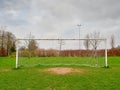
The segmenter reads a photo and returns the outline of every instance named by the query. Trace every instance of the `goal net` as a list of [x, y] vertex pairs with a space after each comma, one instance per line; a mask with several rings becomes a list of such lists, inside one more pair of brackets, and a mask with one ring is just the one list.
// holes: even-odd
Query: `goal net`
[[62, 66], [75, 65], [82, 66], [99, 67], [107, 67], [107, 54], [106, 43], [106, 39], [17, 39], [16, 42], [16, 68], [23, 66], [30, 66], [28, 67], [35, 66]]

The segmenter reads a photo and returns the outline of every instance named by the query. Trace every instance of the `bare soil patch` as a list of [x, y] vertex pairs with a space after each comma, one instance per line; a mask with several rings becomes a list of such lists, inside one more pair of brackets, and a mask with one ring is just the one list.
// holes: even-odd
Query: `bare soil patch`
[[73, 73], [84, 73], [86, 71], [84, 69], [80, 69], [68, 68], [60, 67], [56, 67], [58, 68], [53, 68], [43, 69], [44, 72], [48, 72], [60, 75], [63, 75]]

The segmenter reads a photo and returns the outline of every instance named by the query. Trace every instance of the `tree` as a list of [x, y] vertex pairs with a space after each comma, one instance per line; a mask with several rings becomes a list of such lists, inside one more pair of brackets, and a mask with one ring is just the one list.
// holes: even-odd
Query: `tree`
[[37, 48], [37, 44], [36, 39], [35, 41], [33, 34], [32, 36], [30, 32], [29, 36], [28, 45], [28, 49], [31, 51], [35, 50]]
[[1, 39], [0, 42], [1, 43], [0, 48], [0, 54], [1, 56], [5, 56], [6, 55], [5, 50], [5, 45], [4, 47], [5, 43], [5, 39], [4, 41], [5, 37], [5, 32], [1, 26], [0, 38]]
[[31, 35], [31, 32], [28, 37], [28, 41], [27, 39], [24, 44], [25, 44], [23, 47], [31, 51], [36, 49], [38, 46], [37, 45], [37, 41], [35, 40], [33, 35]]
[[27, 42], [29, 42], [28, 45], [28, 49], [31, 51], [35, 50], [37, 48], [37, 44], [36, 40], [32, 39]]
[[29, 40], [26, 41], [26, 44], [28, 45], [26, 45], [28, 49], [29, 53], [29, 59], [30, 57], [35, 55], [35, 50], [39, 47], [37, 45], [37, 41], [35, 40], [33, 34], [32, 36], [30, 32], [29, 36]]
[[[100, 42], [99, 40], [90, 40], [90, 44], [91, 44], [94, 50], [97, 50], [98, 46]], [[100, 37], [100, 32], [95, 32], [97, 31], [94, 32], [89, 35], [91, 39], [99, 39]]]
[[96, 32], [96, 31], [92, 33], [91, 32], [90, 37], [91, 39], [95, 39], [94, 40], [90, 40], [90, 46], [91, 44], [93, 51], [92, 49], [93, 52], [92, 53], [96, 59], [98, 52], [97, 54], [97, 49], [100, 43], [100, 40], [96, 40], [100, 38], [100, 32]]
[[114, 35], [111, 35], [110, 42], [110, 43], [112, 50], [115, 46], [115, 39]]
[[10, 53], [11, 54], [13, 52], [15, 52], [15, 39], [16, 41], [15, 35], [10, 32], [6, 32], [6, 47], [8, 57]]
[[13, 34], [10, 32], [4, 31], [7, 29], [5, 27], [1, 27], [0, 30], [0, 56], [7, 56], [13, 52], [15, 51], [15, 39], [16, 39], [14, 34]]

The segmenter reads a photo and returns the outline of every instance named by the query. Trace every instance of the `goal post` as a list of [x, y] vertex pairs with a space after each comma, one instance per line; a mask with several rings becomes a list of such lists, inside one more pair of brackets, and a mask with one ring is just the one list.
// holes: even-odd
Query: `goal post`
[[106, 39], [104, 40], [105, 44], [105, 67], [107, 68], [108, 67], [108, 63], [107, 50], [107, 40]]
[[[82, 63], [81, 65], [86, 66], [92, 66], [92, 65], [89, 65], [89, 63], [95, 64], [97, 61], [97, 63], [102, 61], [103, 60], [99, 61], [95, 60], [93, 62], [91, 57], [95, 58], [93, 59], [98, 59], [98, 57], [96, 56], [100, 55], [100, 57], [104, 57], [104, 66], [107, 67], [108, 67], [107, 48], [107, 40], [103, 38], [91, 38], [87, 39], [89, 38], [77, 39], [33, 39], [28, 38], [24, 39], [17, 39], [16, 42], [16, 67], [17, 69], [20, 65], [19, 61], [24, 62], [24, 60], [20, 60], [20, 58], [18, 57], [27, 58], [25, 57], [32, 58], [37, 56], [37, 58], [44, 57], [42, 58], [47, 57], [53, 56], [54, 57], [58, 57], [62, 56], [62, 57], [66, 56], [70, 57], [69, 56], [81, 58], [82, 57], [88, 57], [90, 58], [86, 58], [90, 60], [86, 60], [87, 64], [86, 63]], [[90, 49], [88, 50], [85, 49], [83, 45], [81, 45], [81, 49], [80, 50], [77, 48], [75, 47], [78, 47], [78, 41], [80, 41], [84, 43], [86, 41], [88, 41], [90, 46]], [[68, 62], [66, 63], [62, 63], [62, 65], [80, 65], [78, 61], [77, 60], [75, 64], [74, 61], [72, 64]], [[33, 43], [34, 43], [38, 42], [36, 43], [38, 44], [37, 47], [33, 45], [32, 47], [32, 44], [30, 46], [30, 42]], [[36, 51], [34, 53], [32, 49], [33, 47]], [[57, 46], [57, 48], [53, 48], [53, 46]], [[54, 43], [50, 45], [50, 43], [52, 43], [53, 41]], [[62, 46], [64, 46], [64, 49], [62, 49]], [[81, 52], [81, 55], [77, 54]], [[90, 56], [91, 53], [94, 56]], [[57, 63], [53, 65], [58, 65], [58, 63]], [[103, 42], [102, 44], [98, 44], [102, 42]], [[38, 54], [38, 51], [40, 55], [36, 55]], [[27, 60], [26, 58], [26, 62], [27, 64]], [[40, 64], [42, 62], [37, 63]], [[33, 61], [34, 62], [33, 60], [31, 63], [31, 65]], [[49, 66], [51, 64], [50, 62]], [[52, 47], [48, 47], [49, 46], [50, 46]], [[46, 48], [47, 46], [47, 49], [44, 48]], [[46, 64], [48, 63], [43, 63]], [[39, 42], [39, 44], [37, 43]], [[49, 55], [48, 53], [49, 51]], [[44, 52], [44, 56], [43, 54]], [[35, 61], [37, 62], [37, 60]], [[94, 64], [93, 67], [94, 66], [95, 66]], [[103, 66], [102, 64], [101, 66]], [[45, 47], [42, 47], [43, 46]], [[101, 47], [98, 47], [99, 46]], [[71, 48], [68, 48], [69, 47]], [[87, 53], [89, 54], [86, 54]], [[29, 61], [30, 63], [30, 60]]]
[[16, 43], [16, 68], [18, 68], [18, 53], [19, 49], [18, 48], [18, 41], [17, 39], [15, 45]]

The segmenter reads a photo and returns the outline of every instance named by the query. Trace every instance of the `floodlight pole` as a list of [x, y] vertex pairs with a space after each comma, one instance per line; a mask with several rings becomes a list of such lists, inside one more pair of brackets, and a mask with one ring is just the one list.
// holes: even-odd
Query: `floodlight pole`
[[[79, 24], [77, 25], [79, 29], [79, 40], [80, 38], [80, 27], [83, 25]], [[80, 50], [80, 39], [79, 41], [79, 50]], [[80, 55], [80, 51], [79, 51], [79, 55]]]
[[18, 67], [18, 40], [16, 40], [16, 70]]
[[61, 48], [62, 50], [62, 45], [64, 45], [65, 44], [61, 38], [58, 43], [59, 45], [59, 55], [60, 57]]

